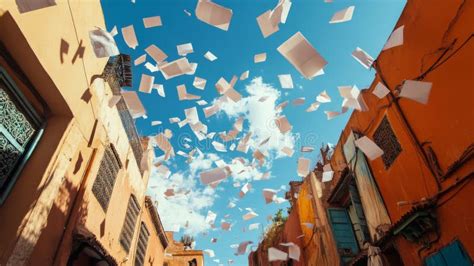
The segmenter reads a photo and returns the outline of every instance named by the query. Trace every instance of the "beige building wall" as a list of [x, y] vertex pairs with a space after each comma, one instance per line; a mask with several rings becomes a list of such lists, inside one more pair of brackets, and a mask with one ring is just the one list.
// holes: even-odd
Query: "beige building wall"
[[[142, 176], [139, 169], [140, 161], [136, 160], [117, 109], [107, 105], [113, 94], [108, 84], [96, 76], [102, 74], [108, 58], [96, 58], [90, 44], [88, 32], [96, 27], [106, 28], [99, 0], [78, 1], [56, 0], [56, 4], [44, 8], [21, 13], [18, 5], [27, 1], [15, 0], [2, 0], [0, 4], [0, 65], [31, 104], [44, 118], [46, 125], [36, 147], [0, 207], [0, 218], [2, 222], [0, 248], [0, 265], [65, 265], [72, 253], [74, 233], [87, 232], [99, 246], [119, 264], [132, 266], [139, 229], [140, 215], [145, 214], [144, 221], [150, 223], [145, 204], [145, 194], [149, 176], [147, 169]], [[122, 165], [117, 176], [107, 212], [103, 211], [92, 192], [92, 188], [105, 150], [110, 144], [114, 145]], [[140, 206], [140, 213], [136, 224], [130, 252], [125, 252], [119, 240], [126, 213], [127, 203], [131, 194], [135, 196]], [[158, 266], [163, 259], [163, 247], [159, 247], [154, 236], [149, 240], [152, 245], [146, 259], [154, 257]], [[144, 153], [150, 163], [152, 154]]]

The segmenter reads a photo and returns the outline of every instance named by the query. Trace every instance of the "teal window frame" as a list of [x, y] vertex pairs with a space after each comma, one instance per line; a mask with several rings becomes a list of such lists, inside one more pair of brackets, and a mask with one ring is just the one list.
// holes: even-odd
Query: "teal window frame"
[[462, 266], [472, 266], [473, 262], [466, 250], [464, 248], [461, 242], [457, 239], [440, 249], [439, 251], [427, 257], [424, 261], [424, 265], [429, 266], [447, 266], [451, 265]]
[[23, 147], [11, 143], [18, 144], [2, 125], [0, 123], [0, 133], [7, 138], [7, 140], [21, 152], [21, 154], [15, 163], [15, 165], [5, 178], [5, 182], [0, 186], [0, 206], [4, 203], [6, 199], [15, 185], [21, 173], [37, 146], [44, 132], [46, 125], [46, 119], [39, 114], [38, 113], [29, 102], [10, 76], [5, 69], [0, 66], [0, 80], [5, 86], [8, 95], [15, 104], [19, 110], [27, 119], [34, 128], [35, 132]]

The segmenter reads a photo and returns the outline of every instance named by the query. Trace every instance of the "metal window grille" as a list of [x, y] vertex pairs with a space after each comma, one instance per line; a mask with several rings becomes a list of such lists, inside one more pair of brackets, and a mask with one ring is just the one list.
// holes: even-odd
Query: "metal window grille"
[[376, 130], [373, 136], [374, 141], [384, 152], [382, 159], [384, 163], [386, 169], [388, 169], [393, 163], [401, 152], [402, 150], [401, 146], [389, 122], [387, 117], [385, 116]]
[[145, 256], [146, 254], [148, 241], [150, 234], [144, 223], [141, 223], [140, 232], [138, 242], [135, 259], [135, 266], [143, 266], [144, 264]]
[[140, 208], [135, 196], [131, 195], [129, 200], [128, 203], [127, 210], [125, 218], [120, 237], [120, 242], [122, 246], [127, 252], [128, 253], [129, 252], [131, 243], [133, 238], [135, 225]]
[[100, 164], [98, 173], [93, 185], [92, 191], [102, 208], [106, 213], [110, 200], [113, 190], [117, 175], [119, 171], [122, 166], [118, 155], [112, 143], [110, 146], [106, 148], [105, 152]]

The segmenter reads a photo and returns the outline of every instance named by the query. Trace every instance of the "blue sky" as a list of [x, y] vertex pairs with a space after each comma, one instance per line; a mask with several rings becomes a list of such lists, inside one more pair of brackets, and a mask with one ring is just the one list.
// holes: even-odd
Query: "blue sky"
[[[179, 155], [165, 163], [174, 174], [166, 180], [154, 173], [147, 192], [159, 202], [158, 210], [165, 225], [178, 224], [182, 226], [181, 231], [195, 234], [198, 249], [213, 249], [217, 256], [213, 258], [206, 257], [206, 265], [218, 265], [214, 259], [226, 264], [229, 259], [234, 260], [234, 265], [247, 265], [247, 254], [236, 257], [230, 245], [252, 240], [256, 246], [266, 224], [266, 217], [281, 208], [286, 208], [288, 204], [265, 204], [262, 194], [264, 188], [278, 189], [292, 180], [301, 180], [296, 174], [297, 159], [301, 156], [309, 158], [314, 166], [318, 156], [317, 151], [322, 143], [335, 143], [351, 112], [328, 121], [323, 111], [340, 111], [342, 101], [336, 86], [356, 85], [361, 89], [368, 87], [374, 78], [374, 71], [365, 69], [350, 54], [359, 46], [375, 59], [392, 31], [406, 1], [390, 0], [381, 1], [371, 0], [352, 1], [336, 0], [332, 3], [326, 3], [322, 0], [294, 0], [285, 25], [280, 23], [280, 30], [267, 38], [263, 38], [256, 22], [256, 17], [277, 5], [277, 0], [219, 0], [213, 1], [233, 10], [233, 15], [229, 30], [224, 31], [199, 21], [194, 14], [197, 0], [136, 0], [135, 5], [129, 0], [102, 0], [108, 31], [116, 25], [120, 33], [114, 37], [121, 53], [129, 54], [134, 59], [145, 53], [144, 49], [153, 43], [169, 55], [168, 61], [179, 59], [175, 45], [191, 42], [195, 52], [187, 55], [189, 61], [199, 63], [195, 75], [208, 80], [204, 91], [198, 90], [192, 86], [194, 76], [185, 75], [166, 81], [159, 72], [151, 73], [142, 64], [133, 68], [133, 90], [137, 90], [142, 73], [155, 76], [155, 83], [164, 85], [166, 97], [162, 98], [154, 91], [150, 94], [138, 93], [147, 111], [148, 119], [138, 118], [136, 122], [139, 134], [152, 136], [168, 128], [175, 134], [171, 140], [175, 150], [191, 151], [182, 147], [183, 136], [192, 138], [191, 147], [199, 146], [204, 155], [189, 164]], [[272, 95], [270, 106], [300, 97], [306, 97], [306, 104], [294, 107], [291, 103], [282, 112], [294, 127], [285, 138], [294, 142], [295, 154], [291, 157], [278, 158], [278, 150], [269, 149], [265, 166], [242, 177], [231, 176], [216, 189], [202, 186], [199, 181], [199, 172], [216, 166], [210, 164], [218, 158], [230, 163], [234, 157], [243, 157], [251, 161], [252, 153], [229, 152], [223, 153], [215, 151], [208, 140], [199, 143], [188, 126], [181, 128], [168, 122], [169, 117], [184, 117], [184, 109], [197, 106], [196, 101], [178, 101], [176, 85], [185, 84], [189, 93], [199, 95], [209, 103], [219, 96], [214, 85], [221, 76], [229, 82], [233, 75], [238, 75], [247, 70], [251, 71], [249, 79], [237, 82], [235, 88], [250, 102], [253, 97], [261, 97], [265, 91]], [[275, 49], [297, 31], [301, 32], [326, 60], [325, 74], [310, 80], [304, 79], [293, 66]], [[199, 119], [209, 127], [209, 132], [229, 131], [237, 117], [229, 110], [207, 119], [203, 117], [202, 107], [198, 106]], [[232, 231], [208, 228], [203, 221], [209, 209], [217, 214], [216, 227], [226, 214], [231, 216], [225, 220], [232, 223]], [[121, 35], [119, 28], [134, 24], [139, 44], [135, 50], [128, 48]], [[356, 5], [352, 21], [336, 24], [328, 23], [334, 13], [351, 5]], [[308, 113], [304, 111], [323, 89], [333, 98], [331, 103], [322, 104], [317, 111]], [[232, 109], [239, 109], [246, 118], [262, 115], [269, 107], [245, 106], [244, 102]], [[164, 26], [144, 29], [142, 18], [160, 15]], [[278, 79], [278, 74], [291, 74], [295, 88], [287, 90], [281, 88]], [[173, 186], [191, 193], [164, 199], [163, 191]], [[233, 187], [233, 183], [238, 181], [242, 185], [250, 181], [253, 189], [241, 199], [237, 196], [241, 187]], [[243, 221], [242, 216], [248, 206], [260, 215], [250, 221]], [[267, 61], [256, 65], [253, 61], [254, 54], [267, 52]], [[243, 228], [252, 223], [262, 223], [259, 230], [243, 232]], [[204, 59], [203, 54], [209, 50], [219, 58], [213, 62]], [[253, 128], [258, 131], [259, 125], [245, 120], [244, 133]], [[302, 145], [315, 147], [315, 152], [302, 154], [299, 150]], [[270, 180], [253, 180], [259, 174], [270, 171]], [[234, 198], [237, 207], [231, 209], [226, 206]], [[160, 126], [151, 126], [151, 120], [164, 121]], [[193, 14], [189, 17], [183, 12], [184, 8]], [[218, 238], [217, 243], [211, 243], [210, 238]], [[278, 197], [284, 197], [284, 190], [278, 193]], [[156, 157], [163, 154], [156, 148]], [[214, 140], [222, 142], [216, 134]], [[147, 62], [155, 63], [148, 57]], [[185, 229], [186, 220], [189, 226]]]

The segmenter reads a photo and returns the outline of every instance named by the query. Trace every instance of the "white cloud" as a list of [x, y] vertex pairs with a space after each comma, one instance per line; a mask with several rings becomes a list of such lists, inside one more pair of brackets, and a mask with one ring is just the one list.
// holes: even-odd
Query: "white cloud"
[[[270, 85], [263, 82], [262, 77], [256, 77], [246, 86], [246, 90], [249, 95], [242, 98], [240, 102], [235, 103], [231, 101], [223, 102], [219, 109], [230, 117], [235, 117], [243, 115], [249, 124], [248, 131], [253, 132], [252, 137], [249, 143], [252, 150], [258, 149], [269, 152], [270, 157], [274, 154], [278, 157], [285, 155], [280, 151], [283, 146], [294, 147], [295, 138], [291, 131], [285, 134], [280, 132], [274, 121], [281, 115], [281, 111], [275, 111], [276, 103], [281, 94], [278, 90]], [[259, 144], [270, 136], [268, 143], [260, 147]], [[267, 98], [264, 102], [259, 101], [263, 98]]]
[[[195, 235], [209, 229], [210, 225], [205, 222], [205, 214], [208, 208], [212, 207], [217, 196], [211, 187], [200, 188], [194, 175], [185, 175], [182, 173], [173, 173], [169, 179], [164, 179], [155, 171], [151, 176], [148, 192], [154, 200], [158, 201], [157, 208], [164, 226], [165, 230], [171, 230], [175, 225], [179, 225], [187, 234]], [[176, 195], [165, 199], [164, 192], [169, 188], [173, 188]]]

